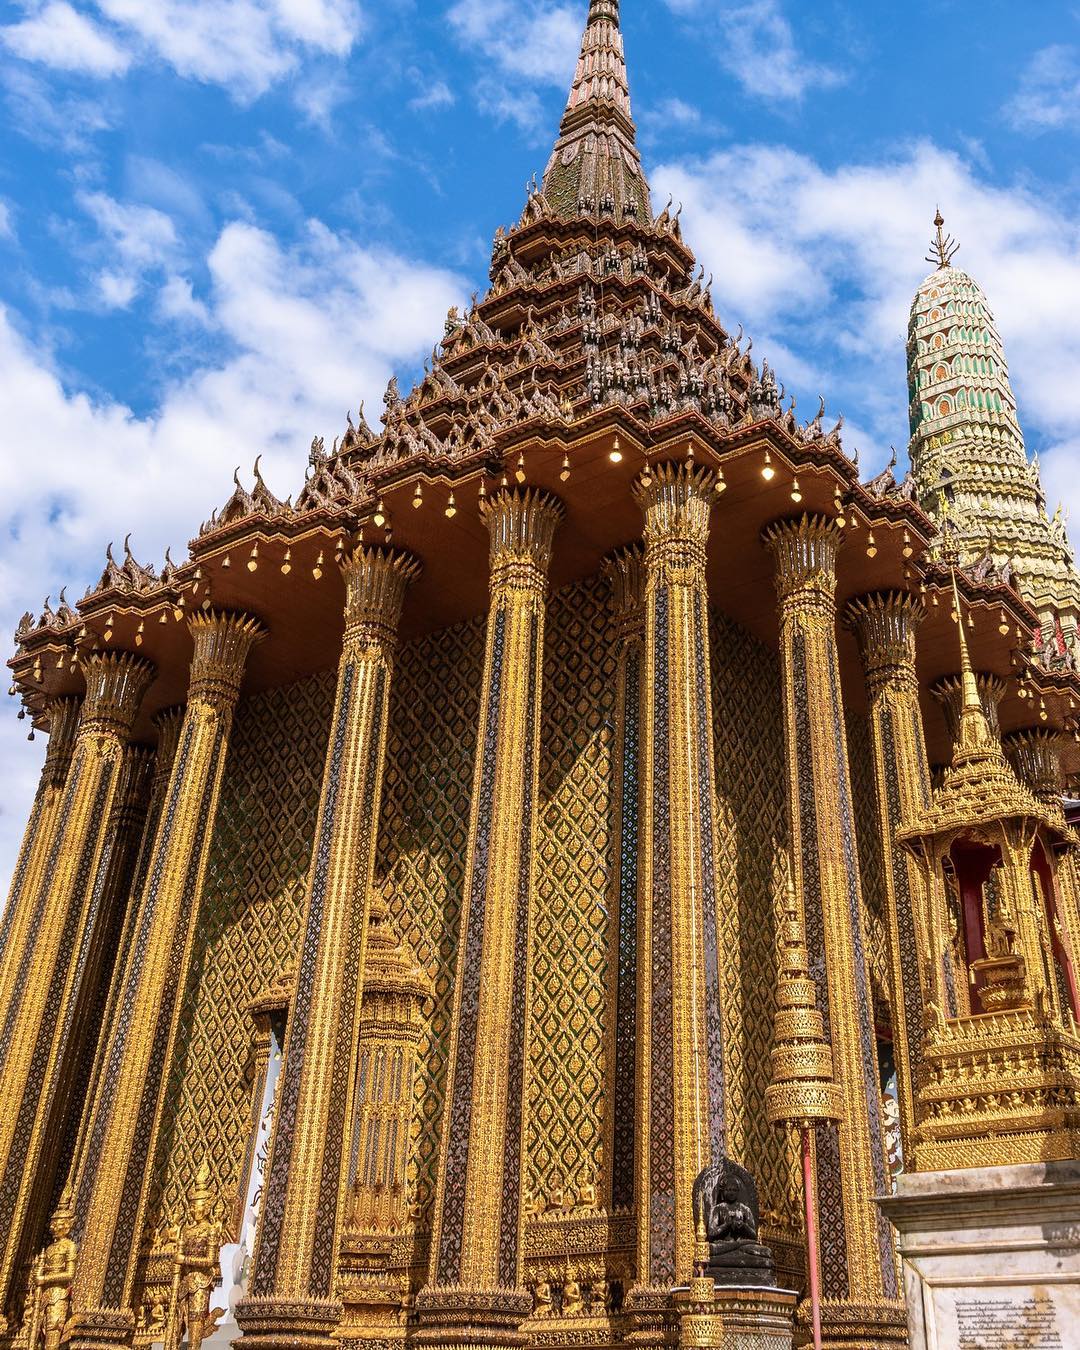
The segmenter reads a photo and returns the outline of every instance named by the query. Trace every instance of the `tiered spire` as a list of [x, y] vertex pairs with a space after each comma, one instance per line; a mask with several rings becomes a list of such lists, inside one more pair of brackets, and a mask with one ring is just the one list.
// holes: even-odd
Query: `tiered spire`
[[911, 310], [907, 346], [911, 435], [910, 452], [918, 502], [942, 528], [940, 551], [953, 555], [962, 566], [978, 563], [1008, 580], [1014, 575], [1021, 594], [1041, 616], [1044, 660], [1065, 662], [1075, 653], [1080, 586], [1062, 519], [1048, 517], [1037, 465], [1028, 461], [1002, 342], [984, 293], [970, 276], [952, 264], [959, 245], [946, 231], [940, 210], [934, 218], [935, 232], [927, 259], [935, 267], [918, 288]]
[[555, 213], [565, 218], [592, 213], [610, 214], [620, 221], [627, 217], [645, 221], [651, 218], [649, 192], [636, 146], [636, 131], [631, 112], [629, 89], [617, 0], [592, 0], [579, 57], [557, 141], [544, 177], [543, 192]]

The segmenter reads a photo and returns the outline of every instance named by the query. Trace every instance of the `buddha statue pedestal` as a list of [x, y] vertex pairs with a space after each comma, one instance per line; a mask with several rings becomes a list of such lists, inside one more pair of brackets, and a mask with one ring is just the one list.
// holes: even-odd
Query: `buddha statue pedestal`
[[759, 1209], [756, 1187], [749, 1172], [722, 1154], [696, 1178], [693, 1190], [693, 1210], [696, 1226], [695, 1275], [689, 1285], [673, 1290], [673, 1301], [679, 1324], [679, 1346], [684, 1350], [791, 1350], [797, 1293], [777, 1288], [772, 1251], [758, 1241]]
[[675, 1289], [673, 1297], [679, 1320], [679, 1350], [792, 1350], [794, 1316], [798, 1298], [794, 1291], [762, 1287], [743, 1287], [715, 1284], [710, 1276], [694, 1278], [689, 1287]]

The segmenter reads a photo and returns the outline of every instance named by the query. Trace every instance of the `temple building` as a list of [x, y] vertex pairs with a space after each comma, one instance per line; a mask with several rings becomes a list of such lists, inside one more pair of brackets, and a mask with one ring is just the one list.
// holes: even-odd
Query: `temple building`
[[[49, 739], [0, 933], [0, 1341], [12, 1350], [244, 1343], [265, 1350], [355, 1342], [377, 1347], [786, 1346], [805, 1342], [867, 1350], [910, 1343], [896, 1235], [882, 1209], [896, 1178], [1072, 1164], [1080, 1155], [1077, 839], [1062, 815], [1063, 782], [1080, 768], [1080, 677], [1036, 636], [1051, 614], [1069, 643], [1077, 615], [1062, 534], [1046, 525], [1036, 473], [1027, 466], [997, 337], [977, 288], [947, 260], [919, 290], [912, 330], [915, 486], [886, 472], [865, 485], [835, 426], [797, 420], [770, 368], [724, 326], [676, 213], [655, 213], [636, 144], [617, 0], [590, 0], [576, 74], [549, 165], [514, 223], [495, 232], [488, 290], [463, 313], [451, 310], [421, 380], [404, 395], [391, 380], [377, 427], [354, 415], [329, 446], [316, 437], [292, 498], [279, 500], [255, 468], [198, 530], [185, 558], [152, 567], [112, 552], [80, 603], [25, 616], [10, 665], [19, 712]], [[991, 498], [993, 536], [977, 536], [976, 498]]]
[[937, 551], [1011, 579], [1039, 617], [1039, 642], [1045, 663], [1077, 665], [1077, 624], [1080, 617], [1080, 582], [1060, 505], [1050, 519], [1037, 462], [1027, 458], [1002, 342], [984, 293], [971, 277], [951, 264], [959, 245], [944, 233], [940, 210], [935, 217], [936, 234], [928, 260], [938, 265], [918, 288], [911, 308], [907, 348], [911, 434], [910, 453], [918, 502], [939, 528]]

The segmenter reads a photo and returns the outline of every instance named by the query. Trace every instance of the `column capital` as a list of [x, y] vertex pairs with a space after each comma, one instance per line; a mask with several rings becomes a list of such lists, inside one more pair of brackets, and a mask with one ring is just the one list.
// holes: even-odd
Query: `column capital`
[[1018, 777], [1040, 801], [1060, 811], [1064, 789], [1064, 779], [1059, 754], [1065, 738], [1059, 730], [1044, 725], [1016, 730], [1003, 736], [1002, 743], [1006, 756]]
[[656, 578], [675, 580], [682, 575], [704, 571], [711, 512], [716, 499], [717, 475], [713, 470], [685, 462], [652, 465], [634, 481], [633, 493], [645, 519], [644, 543], [650, 584]]
[[773, 555], [776, 569], [775, 582], [778, 598], [783, 602], [799, 598], [807, 601], [814, 597], [831, 609], [835, 598], [837, 557], [843, 540], [843, 532], [834, 518], [804, 512], [801, 516], [776, 520], [762, 531], [762, 541]]
[[80, 663], [86, 682], [86, 692], [82, 707], [79, 734], [104, 734], [126, 739], [132, 729], [141, 701], [155, 674], [155, 667], [142, 657], [126, 651], [94, 651], [82, 657]]
[[236, 701], [248, 657], [253, 646], [266, 636], [266, 630], [258, 619], [248, 614], [209, 610], [195, 615], [187, 623], [194, 642], [189, 684], [189, 700], [198, 699], [219, 707], [232, 706]]
[[500, 489], [480, 502], [480, 513], [488, 528], [490, 537], [490, 587], [492, 594], [501, 590], [523, 590], [541, 594], [545, 591], [547, 571], [550, 563], [555, 532], [565, 513], [561, 500], [541, 489]]
[[395, 641], [406, 589], [422, 572], [422, 563], [405, 550], [360, 545], [342, 564], [341, 568], [346, 587], [344, 646], [351, 651], [368, 647], [390, 647]]
[[624, 641], [639, 639], [644, 635], [645, 615], [645, 551], [642, 544], [635, 542], [615, 550], [603, 559], [602, 569], [612, 589], [612, 601], [619, 637]]
[[46, 709], [49, 722], [48, 740], [42, 779], [55, 787], [62, 787], [69, 767], [78, 730], [83, 700], [80, 696], [63, 696], [50, 701]]
[[897, 681], [910, 685], [915, 682], [916, 633], [925, 616], [925, 606], [919, 597], [911, 592], [892, 590], [865, 594], [850, 601], [844, 608], [842, 619], [844, 626], [854, 633], [858, 641], [866, 675], [873, 688]]
[[[963, 703], [963, 676], [959, 673], [938, 678], [930, 687], [930, 693], [942, 706], [950, 739], [955, 742], [959, 734], [960, 720]], [[976, 672], [975, 678], [984, 714], [992, 735], [995, 739], [1000, 737], [999, 705], [1006, 691], [1006, 682], [998, 676], [988, 672]]]

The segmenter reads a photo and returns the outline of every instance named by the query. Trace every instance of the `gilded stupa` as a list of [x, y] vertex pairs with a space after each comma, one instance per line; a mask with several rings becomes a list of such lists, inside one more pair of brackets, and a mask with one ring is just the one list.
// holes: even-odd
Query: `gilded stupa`
[[907, 347], [911, 437], [910, 453], [918, 501], [942, 531], [938, 551], [1009, 577], [1039, 616], [1038, 641], [1047, 661], [1077, 663], [1077, 625], [1080, 614], [1080, 582], [1061, 507], [1049, 517], [1038, 462], [1027, 456], [1002, 341], [984, 292], [968, 274], [952, 264], [959, 245], [946, 233], [940, 210], [935, 217], [935, 234], [928, 260], [937, 265], [918, 287], [910, 312]]
[[[941, 1007], [926, 953], [947, 957], [949, 980], [986, 983], [984, 957], [1008, 945], [1009, 1004], [978, 1081], [1028, 1082], [1027, 1061], [1074, 1055], [1078, 918], [1073, 835], [1058, 821], [1063, 774], [1075, 772], [1079, 678], [1032, 646], [1037, 613], [999, 574], [939, 561], [934, 523], [890, 473], [864, 485], [835, 424], [797, 420], [774, 373], [719, 317], [676, 210], [654, 210], [636, 142], [617, 0], [590, 0], [572, 89], [548, 166], [514, 222], [495, 231], [488, 287], [463, 313], [453, 308], [415, 387], [388, 384], [379, 423], [348, 414], [342, 434], [299, 451], [292, 494], [278, 497], [255, 462], [177, 557], [155, 567], [111, 550], [81, 601], [26, 613], [11, 657], [12, 695], [49, 744], [0, 931], [0, 1340], [3, 1350], [117, 1350], [242, 1339], [247, 1350], [473, 1346], [485, 1350], [792, 1344], [793, 1324], [834, 1350], [905, 1345], [908, 1332], [893, 1233], [877, 1202], [891, 1190], [884, 1083], [895, 1072], [907, 1166], [964, 1136], [985, 1164], [1074, 1156], [1077, 1087], [1068, 1076], [996, 1113], [956, 1059], [984, 1008], [977, 993]], [[929, 768], [967, 756], [972, 688], [995, 695], [978, 748], [1019, 807], [994, 825], [1008, 844], [1014, 927], [1005, 932], [986, 869], [968, 868], [957, 935], [950, 848], [984, 826], [957, 792], [941, 829]], [[724, 1234], [694, 1220], [695, 1186], [737, 1173], [754, 1176], [737, 1222], [769, 1248], [781, 1289], [721, 1290], [702, 1270]], [[928, 1096], [924, 1050], [946, 1065]]]

